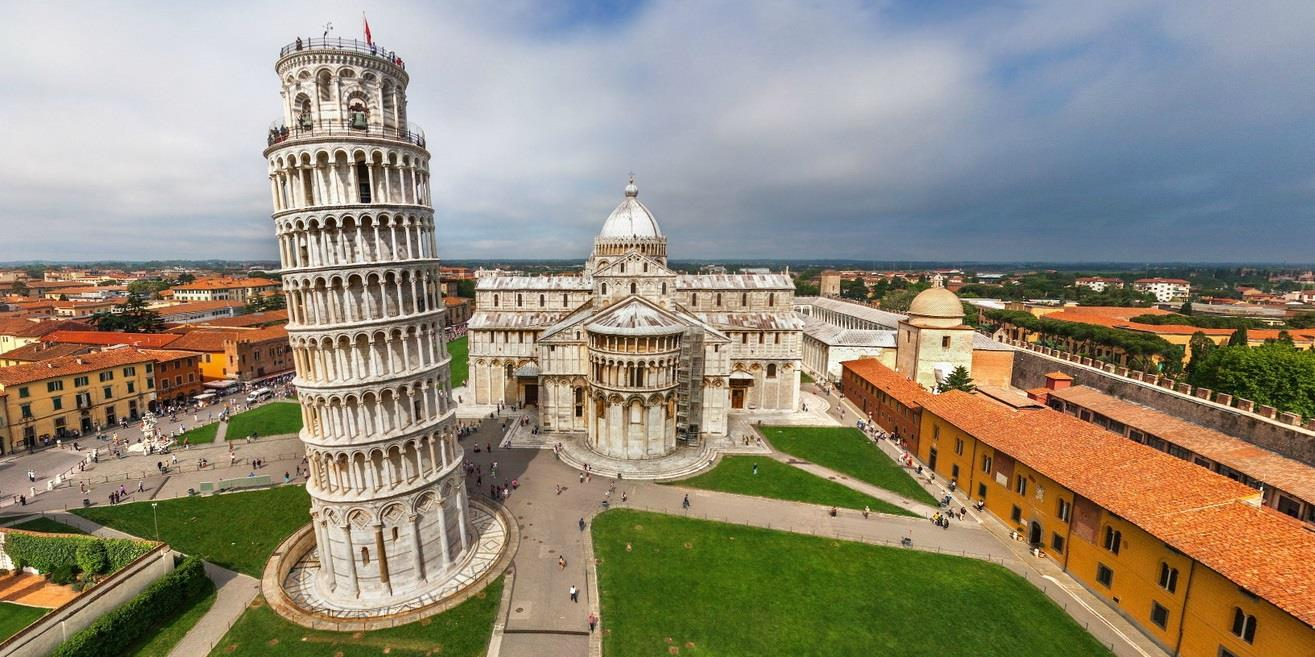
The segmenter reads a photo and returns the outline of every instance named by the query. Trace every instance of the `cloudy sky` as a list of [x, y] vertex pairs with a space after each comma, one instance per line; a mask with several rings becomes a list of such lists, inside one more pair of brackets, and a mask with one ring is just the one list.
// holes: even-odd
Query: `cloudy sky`
[[906, 2], [447, 2], [443, 3], [239, 2], [10, 2], [0, 34], [0, 146], [0, 259], [274, 258], [264, 147], [266, 130], [281, 108], [273, 66], [279, 47], [332, 22], [340, 36], [359, 37], [361, 9], [367, 10], [376, 41], [405, 57], [411, 75], [409, 116], [428, 133], [443, 257], [582, 257], [632, 171], [668, 237], [672, 257], [824, 257], [905, 260], [1315, 261], [1315, 2], [1199, 2]]

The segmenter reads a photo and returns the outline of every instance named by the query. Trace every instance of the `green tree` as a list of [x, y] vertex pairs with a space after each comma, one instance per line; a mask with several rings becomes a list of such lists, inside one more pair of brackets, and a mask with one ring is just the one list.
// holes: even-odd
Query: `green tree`
[[975, 384], [971, 378], [967, 369], [963, 366], [957, 366], [937, 387], [937, 391], [942, 393], [951, 390], [958, 390], [966, 392], [972, 392], [975, 388]]
[[11, 291], [15, 294], [25, 296], [29, 293], [29, 289], [25, 281], [21, 280], [15, 280], [11, 287]]
[[252, 313], [263, 312], [282, 309], [286, 307], [286, 299], [283, 295], [273, 293], [266, 295], [257, 294], [252, 296], [245, 305], [245, 312]]
[[476, 285], [474, 280], [457, 280], [457, 296], [464, 298], [475, 298], [476, 294]]
[[90, 321], [101, 331], [117, 331], [141, 333], [161, 332], [165, 327], [163, 321], [158, 313], [146, 307], [145, 301], [141, 295], [131, 293], [124, 302], [114, 307], [114, 312], [101, 312], [94, 315]]
[[140, 279], [129, 283], [127, 287], [130, 294], [136, 294], [146, 298], [158, 298], [160, 292], [171, 287], [171, 282], [160, 279]]
[[105, 572], [109, 567], [109, 561], [107, 551], [102, 541], [89, 541], [83, 543], [76, 548], [75, 557], [78, 567], [89, 576]]
[[1233, 395], [1308, 417], [1315, 416], [1315, 351], [1299, 350], [1285, 344], [1275, 342], [1254, 347], [1226, 346], [1214, 350], [1194, 366], [1189, 382], [1194, 385]]
[[907, 312], [913, 299], [921, 290], [911, 289], [904, 289], [892, 290], [880, 298], [880, 307], [884, 310], [900, 313]]
[[1248, 344], [1248, 336], [1246, 326], [1241, 326], [1235, 330], [1228, 340], [1228, 346], [1235, 346], [1246, 347]]
[[861, 301], [867, 301], [869, 297], [869, 291], [866, 285], [862, 279], [853, 279], [851, 280], [842, 280], [840, 284], [841, 296], [843, 298]]
[[1315, 312], [1308, 312], [1306, 313], [1298, 314], [1287, 321], [1287, 325], [1292, 328], [1315, 328]]
[[1192, 305], [1190, 301], [1185, 301], [1179, 309], [1179, 313], [1183, 315], [1193, 315], [1193, 310]]
[[1210, 352], [1214, 351], [1217, 347], [1215, 343], [1201, 331], [1197, 331], [1190, 338], [1188, 347], [1190, 359], [1186, 367], [1189, 377], [1195, 369], [1196, 365], [1208, 356]]

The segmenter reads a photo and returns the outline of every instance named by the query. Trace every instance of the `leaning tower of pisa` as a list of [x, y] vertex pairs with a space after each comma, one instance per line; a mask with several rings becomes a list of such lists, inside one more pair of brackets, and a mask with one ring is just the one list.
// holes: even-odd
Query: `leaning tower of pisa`
[[266, 152], [282, 271], [304, 428], [301, 433], [310, 466], [308, 485], [314, 544], [306, 559], [315, 566], [308, 594], [331, 608], [386, 609], [431, 596], [469, 564], [479, 538], [463, 482], [462, 451], [456, 439], [433, 216], [429, 194], [429, 155], [422, 132], [407, 121], [407, 73], [400, 58], [374, 44], [338, 39], [297, 41], [282, 50], [275, 66], [280, 81], [283, 116], [270, 127]]

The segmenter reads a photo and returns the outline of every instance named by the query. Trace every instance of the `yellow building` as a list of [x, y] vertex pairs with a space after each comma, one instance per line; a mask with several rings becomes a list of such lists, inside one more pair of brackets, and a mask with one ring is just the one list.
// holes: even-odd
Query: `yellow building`
[[924, 400], [919, 457], [938, 474], [949, 479], [1034, 546], [1150, 636], [1168, 652], [1186, 657], [1309, 657], [1315, 654], [1315, 536], [1294, 519], [1259, 505], [1260, 491], [1072, 417], [1041, 406], [1010, 408], [979, 395], [953, 391]]
[[155, 396], [154, 374], [154, 356], [132, 348], [121, 348], [0, 368], [0, 448], [6, 453], [44, 444], [65, 437], [91, 434], [103, 428], [115, 426], [121, 418], [135, 418], [144, 413]]

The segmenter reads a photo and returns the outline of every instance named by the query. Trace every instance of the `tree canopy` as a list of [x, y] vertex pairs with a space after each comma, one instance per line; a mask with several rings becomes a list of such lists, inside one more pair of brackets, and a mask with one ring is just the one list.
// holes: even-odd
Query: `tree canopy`
[[158, 313], [146, 307], [145, 301], [140, 294], [131, 294], [124, 302], [114, 307], [114, 312], [104, 312], [96, 313], [91, 319], [92, 323], [101, 331], [116, 331], [138, 333], [148, 333], [162, 331], [166, 326]]
[[972, 392], [976, 387], [967, 370], [964, 366], [960, 365], [953, 369], [950, 373], [937, 387], [937, 392], [945, 392], [951, 390], [958, 390], [966, 392]]
[[1216, 348], [1194, 363], [1189, 381], [1194, 385], [1229, 394], [1309, 417], [1315, 417], [1315, 351], [1302, 351], [1280, 341], [1253, 347], [1232, 345]]

